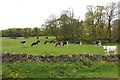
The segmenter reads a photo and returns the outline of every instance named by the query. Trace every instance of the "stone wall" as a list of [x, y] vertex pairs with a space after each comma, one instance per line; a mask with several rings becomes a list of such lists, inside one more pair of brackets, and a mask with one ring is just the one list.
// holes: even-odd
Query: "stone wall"
[[8, 62], [23, 61], [28, 61], [26, 60], [33, 61], [45, 61], [49, 62], [54, 61], [73, 61], [87, 59], [85, 58], [92, 60], [107, 61], [112, 62], [116, 61], [120, 61], [120, 54], [95, 54], [89, 53], [91, 54], [87, 53], [77, 53], [73, 54], [70, 56], [67, 54], [53, 55], [54, 54], [43, 55], [39, 55], [25, 54], [21, 53], [9, 52], [3, 52], [0, 54], [2, 57], [2, 62]]

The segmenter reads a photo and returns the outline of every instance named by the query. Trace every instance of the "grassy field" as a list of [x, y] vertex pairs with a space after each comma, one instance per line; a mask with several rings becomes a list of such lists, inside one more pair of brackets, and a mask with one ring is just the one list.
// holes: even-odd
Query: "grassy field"
[[[31, 44], [32, 43], [38, 40], [34, 37], [27, 38], [19, 37], [17, 38], [19, 39], [10, 39], [7, 37], [3, 37], [2, 40], [2, 52], [18, 52], [27, 53], [39, 55], [42, 54], [42, 55], [47, 54], [53, 54], [55, 55], [62, 54], [66, 53], [64, 54], [68, 54], [70, 55], [74, 53], [96, 53], [105, 54], [103, 48], [99, 46], [97, 47], [93, 46], [93, 44], [84, 44], [83, 42], [83, 45], [70, 44], [67, 46], [61, 46], [55, 47], [55, 44], [49, 44], [51, 43], [47, 44], [43, 44], [47, 39], [44, 38], [46, 37], [40, 37], [40, 39], [37, 39], [41, 41], [38, 46], [34, 46], [32, 47], [30, 46]], [[105, 45], [114, 45], [118, 46], [118, 44], [116, 43], [110, 43], [108, 44], [102, 44]], [[23, 40], [26, 40], [27, 42], [26, 44], [22, 44], [19, 42]], [[48, 41], [49, 40], [53, 40], [56, 38], [54, 37], [49, 37]]]
[[[24, 62], [25, 61], [20, 62], [20, 61], [12, 63], [2, 63], [2, 74], [0, 71], [0, 76], [1, 74], [3, 78], [118, 78], [118, 62], [114, 62], [96, 61], [89, 61], [88, 59], [88, 62], [90, 62], [91, 66], [89, 67], [83, 64], [84, 61], [80, 61], [70, 62], [71, 61], [65, 62], [49, 62], [51, 63], [45, 62], [28, 62], [30, 61]], [[1, 38], [2, 38], [2, 52], [18, 52], [34, 54], [38, 55], [51, 54], [57, 55], [60, 54], [68, 54], [70, 55], [74, 53], [96, 53], [105, 54], [103, 48], [99, 46], [96, 47], [91, 44], [87, 44], [83, 43], [83, 45], [70, 44], [67, 46], [61, 46], [55, 47], [55, 44], [42, 44], [46, 41], [45, 37], [40, 37], [39, 41], [40, 40], [41, 41], [38, 46], [35, 46], [31, 47], [30, 44], [38, 40], [34, 37], [27, 38], [19, 37], [17, 38], [19, 39], [9, 39], [8, 37], [0, 37]], [[110, 43], [102, 45], [113, 45], [117, 46], [120, 45], [120, 44], [114, 43]], [[22, 44], [19, 42], [23, 40], [26, 40], [27, 42], [26, 44]], [[49, 37], [48, 41], [49, 40], [53, 40], [56, 38], [54, 37]]]
[[21, 62], [7, 63], [3, 63], [3, 76], [1, 77], [6, 78], [118, 78], [118, 62], [114, 62], [113, 64], [113, 62], [97, 61], [93, 61], [92, 60], [91, 65], [90, 67], [83, 65], [83, 61], [69, 62], [60, 62], [54, 63], [50, 62], [52, 63], [42, 62], [31, 62], [27, 61], [29, 62]]

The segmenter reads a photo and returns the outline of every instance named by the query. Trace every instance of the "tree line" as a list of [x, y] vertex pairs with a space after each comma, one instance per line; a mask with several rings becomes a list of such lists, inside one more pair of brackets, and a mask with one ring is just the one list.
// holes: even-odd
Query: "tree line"
[[3, 30], [2, 31], [2, 36], [5, 37], [9, 37], [14, 36], [18, 37], [27, 36], [54, 36], [59, 40], [74, 42], [82, 40], [87, 41], [95, 41], [99, 40], [107, 42], [119, 42], [120, 40], [120, 35], [118, 33], [120, 30], [120, 19], [119, 19], [116, 17], [120, 14], [116, 14], [118, 13], [118, 4], [114, 2], [112, 2], [105, 6], [98, 6], [88, 5], [87, 7], [87, 11], [85, 15], [85, 20], [75, 19], [74, 10], [72, 9], [70, 9], [62, 11], [61, 15], [60, 15], [57, 17], [56, 15], [52, 15], [46, 20], [44, 24], [42, 24], [40, 28], [36, 27], [32, 29], [30, 28], [14, 28]]
[[41, 31], [41, 29], [37, 27], [36, 27], [32, 29], [33, 28], [29, 28], [25, 27], [27, 28], [11, 28], [4, 30], [2, 30], [2, 37], [25, 37], [34, 36], [32, 37], [36, 36], [39, 36]]

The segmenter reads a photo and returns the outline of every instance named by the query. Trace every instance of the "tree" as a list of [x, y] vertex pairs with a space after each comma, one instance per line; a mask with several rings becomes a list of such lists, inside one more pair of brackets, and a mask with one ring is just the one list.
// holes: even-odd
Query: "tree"
[[120, 20], [120, 0], [118, 3], [118, 17]]
[[46, 31], [47, 33], [48, 31], [49, 35], [57, 36], [56, 37], [56, 39], [59, 35], [58, 31], [59, 33], [58, 29], [59, 31], [59, 26], [58, 21], [55, 15], [51, 15], [47, 20], [45, 23]]
[[64, 40], [71, 40], [73, 43], [74, 34], [75, 26], [74, 21], [75, 23], [75, 19], [73, 17], [74, 15], [73, 10], [69, 10], [71, 9], [68, 10], [64, 10], [61, 15], [60, 18], [58, 18], [60, 28], [61, 32], [60, 30], [61, 34], [60, 35], [61, 37], [60, 38]]
[[111, 31], [112, 27], [111, 29], [112, 25], [112, 21], [115, 17], [117, 14], [117, 10], [116, 12], [117, 8], [117, 4], [114, 2], [111, 3], [106, 6], [105, 7], [105, 16], [107, 23], [107, 35], [110, 40], [111, 38]]
[[32, 30], [31, 35], [34, 36], [39, 36], [40, 34], [40, 30], [41, 32], [40, 28], [36, 27], [35, 26]]
[[97, 6], [95, 7], [91, 5], [90, 4], [87, 8], [87, 10], [88, 10], [86, 14], [86, 18], [84, 22], [85, 22], [84, 25], [85, 26], [86, 26], [87, 35], [89, 36], [87, 36], [90, 40], [94, 41], [95, 40], [104, 40], [105, 39], [107, 34], [106, 35], [106, 30], [108, 30], [108, 28], [106, 26], [105, 15], [106, 15], [105, 11], [105, 7], [103, 6]]
[[21, 31], [21, 35], [24, 36], [31, 36], [31, 33], [32, 29], [30, 28], [23, 28]]
[[112, 36], [113, 41], [116, 41], [114, 42], [119, 41], [120, 43], [120, 33], [119, 35], [120, 29], [120, 19], [115, 19], [117, 20], [114, 20], [112, 28], [111, 36]]
[[86, 28], [88, 30], [86, 30], [88, 34], [86, 35], [90, 36], [88, 38], [92, 40], [95, 40], [96, 34], [95, 29], [97, 21], [96, 19], [95, 21], [95, 7], [91, 5], [87, 6], [87, 13], [85, 15], [85, 22], [84, 20]]

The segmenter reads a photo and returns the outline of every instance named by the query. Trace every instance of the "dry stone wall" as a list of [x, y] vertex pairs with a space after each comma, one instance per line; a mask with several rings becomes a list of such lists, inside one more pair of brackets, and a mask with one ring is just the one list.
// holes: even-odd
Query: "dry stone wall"
[[42, 55], [38, 55], [26, 54], [22, 53], [8, 52], [2, 52], [0, 55], [1, 57], [2, 55], [2, 62], [8, 62], [23, 61], [29, 61], [27, 60], [32, 61], [44, 61], [48, 62], [55, 61], [73, 61], [87, 59], [85, 58], [92, 60], [107, 61], [112, 62], [116, 61], [120, 61], [120, 54], [95, 54], [89, 53], [91, 54], [87, 53], [77, 53], [73, 54], [70, 56], [67, 54], [53, 55], [54, 54]]

